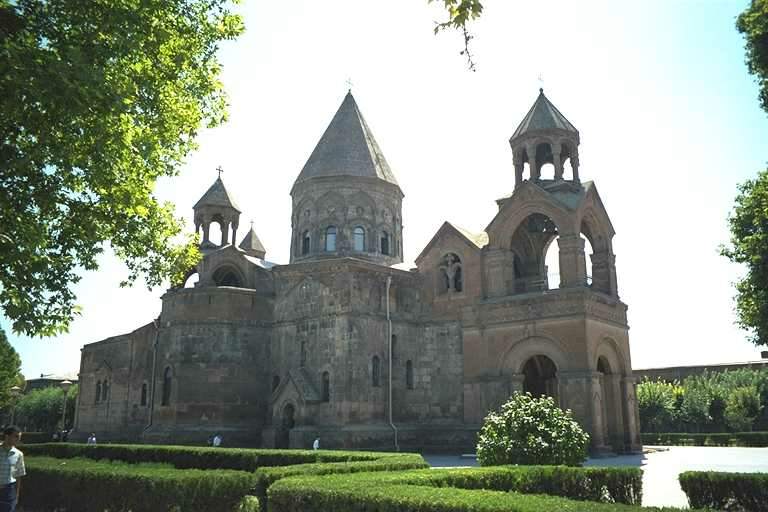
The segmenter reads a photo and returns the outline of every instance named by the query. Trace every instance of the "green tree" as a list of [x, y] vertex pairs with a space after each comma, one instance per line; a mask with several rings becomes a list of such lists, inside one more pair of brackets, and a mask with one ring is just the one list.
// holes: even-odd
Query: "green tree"
[[750, 340], [757, 345], [768, 345], [768, 289], [765, 285], [768, 280], [768, 169], [759, 174], [756, 178], [740, 185], [735, 207], [728, 220], [731, 234], [730, 245], [722, 248], [721, 253], [729, 259], [746, 267], [746, 275], [736, 282], [736, 309], [739, 326], [750, 332]]
[[[735, 207], [729, 218], [731, 236], [730, 245], [722, 248], [721, 253], [732, 261], [746, 266], [747, 275], [737, 282], [736, 310], [739, 325], [751, 333], [751, 340], [758, 345], [768, 345], [768, 291], [764, 285], [768, 272], [768, 199], [768, 169], [759, 173], [757, 178], [740, 185]], [[737, 19], [736, 27], [745, 37], [747, 68], [756, 78], [760, 89], [759, 98], [761, 107], [768, 113], [768, 0], [752, 0], [749, 6]]]
[[752, 0], [749, 7], [738, 17], [736, 25], [738, 31], [744, 35], [746, 42], [746, 61], [749, 72], [755, 76], [760, 88], [759, 100], [763, 109], [768, 113], [768, 0]]
[[14, 399], [10, 389], [14, 386], [23, 387], [23, 378], [21, 374], [21, 361], [19, 355], [8, 341], [5, 332], [0, 327], [0, 409], [8, 407]]
[[551, 397], [533, 398], [530, 393], [515, 393], [497, 412], [493, 411], [486, 417], [478, 437], [477, 454], [480, 465], [484, 466], [510, 464], [580, 465], [586, 459], [589, 442], [589, 436], [571, 416], [571, 412], [560, 409]]
[[23, 396], [18, 402], [16, 408], [16, 422], [23, 427], [24, 430], [50, 432], [57, 430], [62, 417], [62, 409], [64, 405], [64, 391], [56, 387], [48, 387], [41, 389], [33, 390]]
[[752, 426], [755, 420], [759, 415], [762, 408], [758, 391], [754, 386], [744, 386], [733, 389], [728, 398], [725, 410], [725, 419], [730, 429], [739, 432], [752, 430]]
[[152, 287], [169, 278], [175, 284], [200, 256], [192, 239], [178, 240], [181, 224], [169, 203], [160, 203], [152, 194], [157, 178], [175, 175], [194, 145], [198, 129], [224, 122], [226, 105], [216, 53], [219, 42], [235, 38], [243, 29], [240, 17], [230, 11], [225, 0], [0, 0], [0, 202], [0, 306], [12, 321], [14, 331], [32, 335], [49, 336], [66, 330], [77, 310], [71, 285], [80, 279], [79, 271], [97, 269], [97, 257], [107, 245], [128, 265], [127, 285], [142, 275]]
[[676, 392], [677, 385], [659, 380], [657, 381], [645, 380], [637, 386], [637, 397], [641, 423], [641, 430], [649, 432], [661, 432], [669, 428], [672, 423], [675, 416]]

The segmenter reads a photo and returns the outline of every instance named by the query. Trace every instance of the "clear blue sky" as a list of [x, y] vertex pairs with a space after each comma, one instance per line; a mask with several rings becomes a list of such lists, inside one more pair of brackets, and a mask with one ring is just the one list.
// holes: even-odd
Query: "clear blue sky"
[[[617, 231], [614, 241], [620, 296], [628, 304], [633, 365], [639, 367], [756, 359], [760, 354], [734, 325], [732, 284], [741, 270], [718, 255], [718, 246], [728, 240], [726, 219], [739, 183], [765, 168], [768, 157], [768, 116], [758, 108], [757, 89], [744, 64], [743, 42], [733, 23], [747, 1], [671, 1], [621, 2], [487, 1], [483, 19], [472, 26], [477, 73], [468, 72], [459, 53], [462, 45], [459, 33], [432, 34], [433, 22], [443, 16], [437, 7], [420, 0], [250, 1], [238, 7], [245, 16], [247, 32], [240, 40], [222, 46], [223, 80], [230, 96], [231, 116], [226, 126], [201, 133], [201, 149], [190, 157], [180, 177], [160, 183], [157, 194], [173, 202], [191, 225], [191, 207], [216, 177], [215, 166], [225, 167], [223, 178], [244, 210], [241, 226], [252, 219], [271, 261], [287, 263], [290, 238], [290, 186], [346, 93], [346, 80], [351, 77], [353, 93], [404, 191], [405, 260], [413, 260], [444, 220], [481, 232], [496, 212], [495, 199], [512, 191], [513, 175], [508, 138], [537, 96], [540, 75], [548, 97], [581, 132], [581, 179], [595, 181]], [[119, 289], [126, 270], [113, 258], [103, 257], [101, 270], [87, 275], [76, 289], [83, 312], [68, 334], [49, 341], [9, 336], [21, 355], [25, 376], [78, 371], [81, 345], [136, 329], [159, 314], [161, 290]]]

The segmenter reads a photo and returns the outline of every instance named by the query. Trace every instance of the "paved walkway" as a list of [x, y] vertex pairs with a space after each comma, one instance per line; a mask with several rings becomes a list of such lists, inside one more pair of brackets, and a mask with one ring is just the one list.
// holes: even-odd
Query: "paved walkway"
[[[644, 470], [643, 483], [643, 506], [667, 506], [688, 507], [687, 499], [680, 487], [677, 477], [681, 472], [689, 470], [704, 470], [734, 472], [768, 472], [768, 448], [685, 447], [670, 447], [657, 452], [639, 455], [630, 455], [592, 459], [587, 460], [586, 466], [615, 467], [619, 466], [640, 467]], [[477, 466], [476, 459], [467, 457], [443, 455], [425, 455], [424, 458], [434, 467], [468, 467]]]

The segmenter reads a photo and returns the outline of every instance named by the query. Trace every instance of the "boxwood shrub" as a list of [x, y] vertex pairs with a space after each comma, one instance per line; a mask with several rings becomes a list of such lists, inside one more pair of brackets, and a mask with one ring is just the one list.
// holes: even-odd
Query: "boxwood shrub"
[[[500, 511], [541, 512], [551, 510], [609, 512], [639, 510], [626, 504], [639, 504], [641, 497], [641, 470], [634, 468], [568, 468], [557, 466], [501, 466], [496, 467], [450, 470], [425, 470], [347, 475], [305, 476], [287, 478], [274, 483], [268, 490], [269, 512], [317, 512], [330, 510], [387, 512], [392, 511], [478, 511], [491, 512]], [[570, 501], [564, 497], [577, 498]]]
[[28, 473], [24, 478], [20, 506], [23, 510], [39, 512], [53, 512], [59, 510], [90, 512], [145, 512], [174, 511], [255, 512], [259, 510], [258, 500], [253, 496], [248, 496], [253, 487], [254, 475], [248, 472], [231, 470], [179, 470], [168, 464], [132, 464], [74, 458], [65, 460], [46, 457], [26, 457]]
[[660, 445], [699, 446], [734, 446], [757, 447], [768, 447], [768, 432], [741, 432], [737, 433], [645, 433], [641, 435], [643, 444]]
[[768, 512], [768, 473], [736, 473], [714, 472], [697, 472], [691, 471], [680, 474], [679, 479], [681, 486], [688, 498], [691, 507], [721, 510], [735, 510], [749, 512]]

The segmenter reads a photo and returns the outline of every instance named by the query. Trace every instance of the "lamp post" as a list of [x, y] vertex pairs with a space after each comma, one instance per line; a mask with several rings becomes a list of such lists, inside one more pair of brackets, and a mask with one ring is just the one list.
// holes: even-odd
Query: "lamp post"
[[16, 402], [22, 391], [22, 389], [18, 386], [15, 385], [9, 389], [12, 397], [11, 416], [11, 420], [10, 422], [12, 425], [15, 424], [15, 412]]
[[69, 380], [65, 380], [60, 383], [60, 387], [64, 390], [64, 404], [62, 414], [62, 430], [66, 430], [66, 420], [67, 398], [67, 393], [69, 389], [73, 383]]

